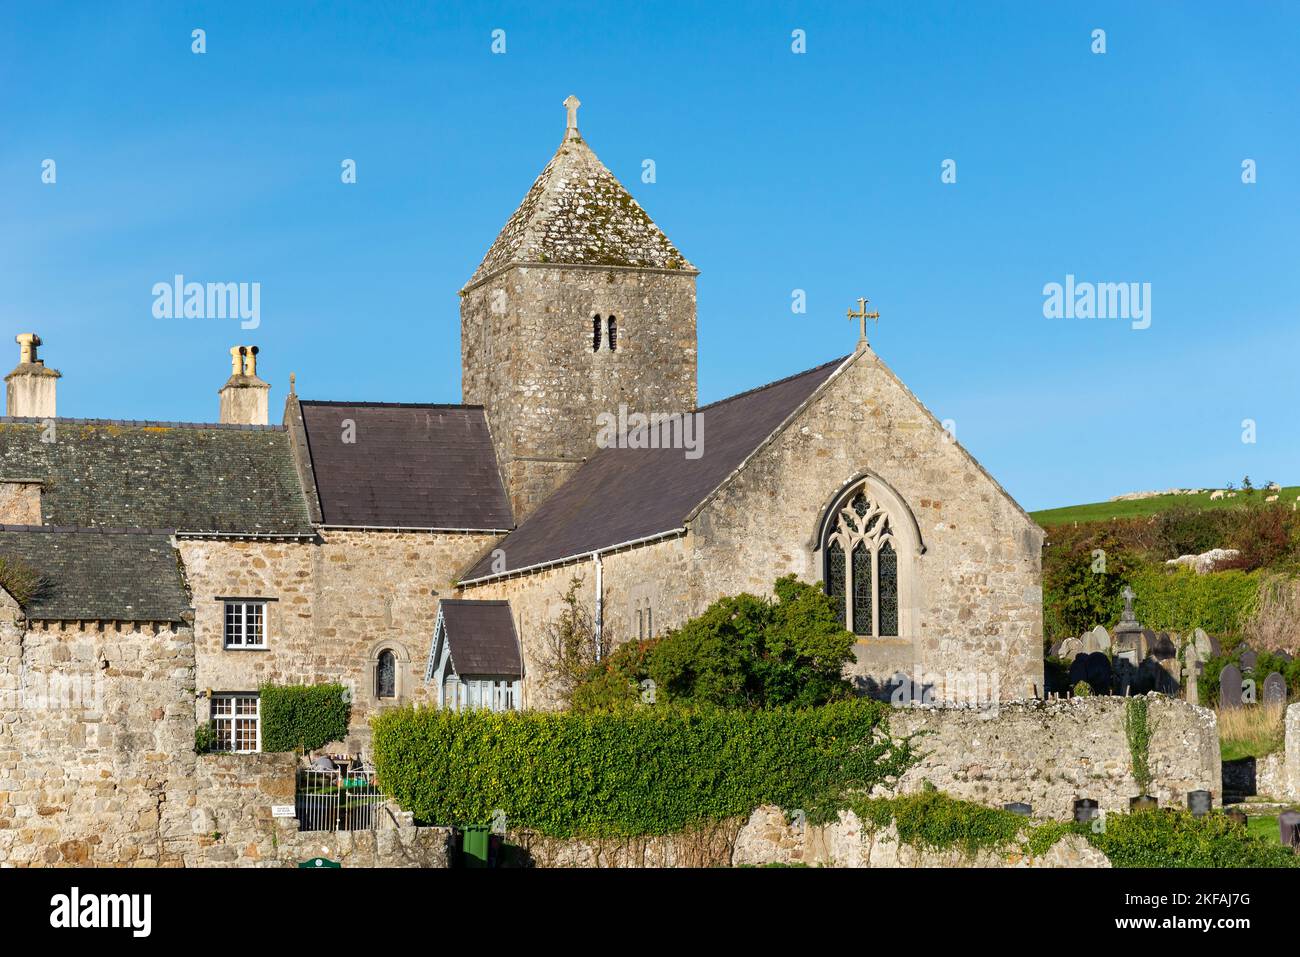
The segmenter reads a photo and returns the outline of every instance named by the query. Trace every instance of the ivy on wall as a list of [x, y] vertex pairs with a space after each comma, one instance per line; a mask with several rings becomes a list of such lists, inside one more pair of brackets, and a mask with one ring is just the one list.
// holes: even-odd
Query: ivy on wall
[[331, 741], [341, 741], [346, 737], [351, 714], [350, 696], [344, 685], [334, 684], [280, 686], [267, 683], [260, 688], [262, 733], [262, 750], [266, 752], [312, 751]]

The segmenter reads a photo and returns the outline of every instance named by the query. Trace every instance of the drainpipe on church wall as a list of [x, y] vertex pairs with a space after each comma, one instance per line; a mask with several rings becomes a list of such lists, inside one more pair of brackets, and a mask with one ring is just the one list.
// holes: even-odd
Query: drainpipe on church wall
[[595, 573], [595, 614], [594, 618], [595, 636], [595, 656], [597, 661], [602, 660], [603, 610], [603, 568], [600, 551], [592, 551], [592, 557]]

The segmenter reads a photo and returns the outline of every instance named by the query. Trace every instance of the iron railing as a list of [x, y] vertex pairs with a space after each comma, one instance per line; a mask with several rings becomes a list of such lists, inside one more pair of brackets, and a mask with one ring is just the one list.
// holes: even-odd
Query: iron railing
[[311, 769], [299, 769], [297, 778], [295, 806], [300, 831], [344, 831], [371, 830], [377, 827], [386, 799], [375, 782], [373, 774], [361, 771], [348, 772]]

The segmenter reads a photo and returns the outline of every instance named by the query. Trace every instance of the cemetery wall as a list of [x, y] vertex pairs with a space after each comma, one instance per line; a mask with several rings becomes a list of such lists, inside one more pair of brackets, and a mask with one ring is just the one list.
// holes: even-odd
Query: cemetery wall
[[[925, 757], [899, 780], [898, 793], [912, 793], [930, 784], [954, 797], [994, 806], [1015, 802], [1030, 803], [1036, 818], [1070, 819], [1075, 798], [1093, 798], [1105, 812], [1127, 812], [1129, 799], [1141, 793], [1132, 775], [1132, 759], [1123, 723], [1127, 698], [1103, 696], [1016, 702], [989, 709], [919, 706], [900, 710], [891, 719], [891, 731], [897, 734], [920, 734], [914, 741]], [[1185, 806], [1188, 791], [1209, 789], [1217, 806], [1222, 803], [1222, 777], [1216, 716], [1212, 710], [1158, 695], [1147, 695], [1149, 706], [1151, 790], [1162, 804]]]
[[186, 866], [211, 867], [251, 866], [288, 868], [319, 856], [354, 867], [449, 867], [454, 857], [452, 829], [414, 826], [410, 813], [386, 808], [374, 830], [345, 832], [300, 831], [297, 817], [273, 817], [273, 805], [294, 805], [297, 756], [291, 753], [273, 754], [199, 754], [195, 777], [196, 799], [191, 816], [191, 843], [183, 858]]

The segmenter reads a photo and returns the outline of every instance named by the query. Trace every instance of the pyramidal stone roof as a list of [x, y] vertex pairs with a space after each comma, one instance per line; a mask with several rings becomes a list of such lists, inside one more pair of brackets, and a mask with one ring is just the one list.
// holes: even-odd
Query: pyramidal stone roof
[[696, 272], [695, 268], [678, 250], [581, 137], [576, 126], [577, 99], [572, 96], [564, 102], [569, 111], [569, 125], [563, 142], [499, 234], [465, 288], [470, 287], [510, 264], [566, 264], [673, 269]]

